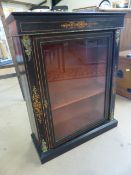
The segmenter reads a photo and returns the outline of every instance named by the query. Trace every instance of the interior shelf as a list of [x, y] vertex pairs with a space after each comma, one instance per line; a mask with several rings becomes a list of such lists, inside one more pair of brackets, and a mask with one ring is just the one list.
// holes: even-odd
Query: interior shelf
[[104, 81], [105, 83], [104, 77], [95, 78], [95, 77], [93, 78], [88, 78], [68, 80], [61, 81], [51, 82], [49, 88], [50, 86], [50, 93], [52, 110], [56, 110], [65, 106], [72, 105], [70, 104], [76, 103], [79, 101], [81, 101], [96, 95], [104, 92], [105, 90], [105, 86]]
[[56, 137], [57, 139], [74, 132], [75, 131], [85, 127], [88, 125], [92, 124], [94, 122], [100, 121], [104, 116], [104, 93], [100, 93], [95, 96], [92, 96], [92, 98], [87, 98], [80, 101], [78, 101], [67, 106], [63, 106], [63, 107], [56, 110], [52, 111], [54, 124], [55, 132]]

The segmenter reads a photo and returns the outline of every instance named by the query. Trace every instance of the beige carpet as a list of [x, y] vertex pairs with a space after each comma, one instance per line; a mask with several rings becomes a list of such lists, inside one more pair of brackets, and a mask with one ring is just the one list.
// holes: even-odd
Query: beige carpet
[[9, 78], [11, 79], [1, 80], [0, 83], [0, 175], [131, 175], [131, 101], [128, 100], [119, 96], [117, 97], [116, 104], [115, 117], [119, 120], [119, 124], [117, 128], [111, 130], [97, 137], [66, 153], [47, 163], [43, 165], [40, 164], [37, 154], [31, 140], [30, 135], [31, 132], [25, 103], [23, 100], [19, 87], [18, 82], [16, 78]]

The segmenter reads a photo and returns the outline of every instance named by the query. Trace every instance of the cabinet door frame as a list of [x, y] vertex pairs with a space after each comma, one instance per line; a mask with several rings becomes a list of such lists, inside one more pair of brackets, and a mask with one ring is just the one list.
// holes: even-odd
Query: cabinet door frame
[[[112, 73], [113, 59], [113, 41], [114, 37], [113, 32], [112, 30], [108, 31], [103, 31], [89, 32], [77, 33], [79, 32], [60, 34], [44, 35], [40, 35], [32, 36], [32, 47], [34, 60], [36, 59], [39, 64], [38, 69], [36, 69], [36, 71], [38, 75], [36, 75], [41, 77], [42, 78], [38, 81], [41, 81], [41, 83], [39, 83], [39, 88], [43, 91], [42, 89], [44, 89], [43, 95], [47, 97], [46, 98], [48, 106], [48, 112], [46, 116], [46, 117], [48, 121], [47, 130], [49, 130], [49, 134], [51, 134], [51, 141], [53, 145], [53, 147], [56, 147], [78, 136], [95, 128], [96, 127], [101, 125], [109, 120], [110, 120], [110, 112], [109, 114], [110, 108], [110, 101], [112, 90], [111, 92], [112, 86], [112, 76], [111, 71]], [[105, 96], [105, 116], [103, 120], [93, 125], [84, 128], [73, 134], [69, 135], [62, 139], [57, 141], [55, 139], [54, 129], [53, 125], [53, 121], [52, 117], [50, 100], [48, 86], [46, 71], [46, 69], [42, 49], [42, 45], [49, 43], [56, 43], [64, 41], [82, 39], [87, 39], [98, 38], [107, 38], [108, 42], [107, 64], [106, 77]], [[45, 80], [41, 88], [42, 81], [43, 80]], [[36, 63], [35, 61], [34, 64]]]

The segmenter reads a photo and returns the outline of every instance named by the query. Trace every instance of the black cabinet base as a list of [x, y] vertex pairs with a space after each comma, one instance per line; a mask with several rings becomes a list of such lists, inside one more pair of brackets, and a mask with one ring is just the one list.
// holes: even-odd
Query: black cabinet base
[[46, 152], [42, 152], [36, 138], [34, 134], [31, 135], [33, 141], [36, 149], [40, 158], [42, 164], [62, 154], [66, 152], [83, 143], [103, 133], [117, 126], [118, 121], [114, 119], [110, 121], [109, 121], [102, 125], [76, 138], [58, 147], [59, 148], [52, 149]]

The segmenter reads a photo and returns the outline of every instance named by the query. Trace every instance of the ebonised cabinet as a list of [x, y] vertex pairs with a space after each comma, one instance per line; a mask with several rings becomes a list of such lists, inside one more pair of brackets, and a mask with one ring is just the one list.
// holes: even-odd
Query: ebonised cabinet
[[114, 117], [115, 83], [115, 76], [117, 68], [117, 64], [119, 45], [120, 30], [123, 26], [124, 13], [39, 13], [18, 13], [13, 13], [8, 17], [7, 21], [13, 41], [16, 59], [25, 98], [26, 98], [27, 107], [32, 130], [32, 138], [39, 155], [42, 163], [47, 161], [104, 132], [118, 125]]

